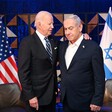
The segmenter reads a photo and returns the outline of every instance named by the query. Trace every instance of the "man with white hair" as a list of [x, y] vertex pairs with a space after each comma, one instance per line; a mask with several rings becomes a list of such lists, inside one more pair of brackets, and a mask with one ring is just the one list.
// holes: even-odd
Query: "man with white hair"
[[19, 75], [20, 81], [22, 85], [22, 90], [21, 97], [24, 102], [25, 102], [26, 108], [28, 112], [36, 112], [38, 109], [38, 112], [55, 112], [56, 97], [57, 85], [56, 65], [57, 59], [57, 53], [58, 47], [57, 42], [51, 35], [53, 28], [54, 28], [53, 23], [54, 23], [53, 19], [52, 14], [46, 11], [41, 11], [36, 15], [35, 22], [36, 32], [34, 32], [34, 34], [27, 37], [23, 39], [20, 45], [19, 52], [18, 61]]

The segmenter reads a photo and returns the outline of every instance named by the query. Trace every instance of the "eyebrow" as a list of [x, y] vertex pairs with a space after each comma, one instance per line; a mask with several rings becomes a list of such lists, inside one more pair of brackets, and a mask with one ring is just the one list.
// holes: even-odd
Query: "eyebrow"
[[68, 28], [63, 28], [65, 29], [69, 29], [71, 30], [75, 27], [73, 26], [69, 26]]

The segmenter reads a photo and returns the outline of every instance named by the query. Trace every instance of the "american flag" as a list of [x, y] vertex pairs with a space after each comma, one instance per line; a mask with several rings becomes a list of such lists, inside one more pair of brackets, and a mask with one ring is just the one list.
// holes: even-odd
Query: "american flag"
[[19, 85], [20, 89], [21, 87], [18, 76], [18, 70], [15, 59], [14, 60], [14, 55], [12, 54], [11, 47], [9, 45], [8, 38], [6, 34], [6, 29], [2, 21], [2, 18], [0, 18], [0, 84], [13, 83], [17, 83]]

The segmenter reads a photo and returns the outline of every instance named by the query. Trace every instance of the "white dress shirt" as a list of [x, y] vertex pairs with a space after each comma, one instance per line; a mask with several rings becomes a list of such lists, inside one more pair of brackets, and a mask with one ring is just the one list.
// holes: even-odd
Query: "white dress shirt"
[[68, 69], [73, 58], [80, 44], [83, 39], [83, 35], [81, 35], [81, 36], [76, 42], [72, 44], [70, 41], [69, 44], [66, 50], [65, 56], [65, 60], [67, 69]]
[[47, 38], [39, 32], [37, 31], [39, 30], [36, 30], [36, 34], [37, 34], [42, 43], [46, 50], [46, 42], [44, 38]]

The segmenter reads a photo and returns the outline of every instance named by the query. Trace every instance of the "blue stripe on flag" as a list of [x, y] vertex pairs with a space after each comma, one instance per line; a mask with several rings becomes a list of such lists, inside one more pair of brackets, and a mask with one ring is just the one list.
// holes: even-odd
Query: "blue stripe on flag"
[[112, 30], [112, 18], [110, 14], [108, 12], [108, 15], [106, 21], [111, 30]]
[[106, 79], [112, 79], [112, 73], [104, 63], [105, 74], [106, 76], [105, 75]]

